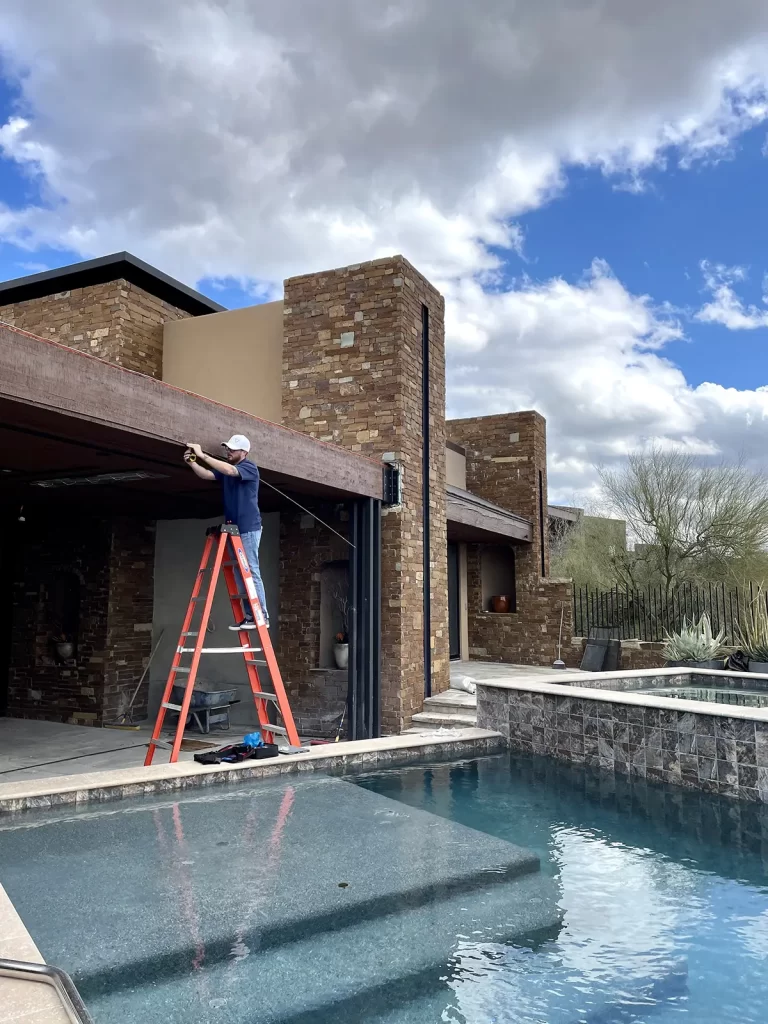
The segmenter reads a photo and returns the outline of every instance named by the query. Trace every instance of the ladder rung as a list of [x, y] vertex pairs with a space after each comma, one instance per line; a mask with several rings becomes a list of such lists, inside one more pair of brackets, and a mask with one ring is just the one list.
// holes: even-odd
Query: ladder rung
[[273, 702], [277, 704], [278, 702], [278, 698], [276, 694], [264, 692], [254, 692], [253, 695], [254, 699], [262, 699]]
[[232, 598], [236, 598], [246, 600], [250, 598], [250, 595], [246, 593], [236, 593], [228, 595]]
[[151, 745], [165, 749], [173, 749], [173, 742], [168, 740], [162, 739], [150, 739], [149, 742]]
[[287, 731], [284, 727], [274, 724], [270, 723], [270, 724], [259, 727], [264, 731], [281, 734], [282, 735], [287, 736]]
[[190, 674], [190, 667], [172, 667], [171, 671], [178, 673], [183, 673]]
[[186, 631], [181, 633], [181, 637], [188, 636], [198, 636], [200, 632], [196, 631]]
[[260, 659], [245, 659], [245, 663], [248, 665], [258, 665], [267, 666], [267, 661]]
[[[200, 653], [213, 654], [236, 653], [250, 653], [261, 652], [262, 648], [244, 647], [224, 647], [222, 648], [202, 648]], [[181, 647], [179, 653], [194, 653], [195, 648], [189, 648]]]
[[161, 706], [166, 709], [180, 712], [182, 709], [183, 706], [167, 702], [162, 702]]

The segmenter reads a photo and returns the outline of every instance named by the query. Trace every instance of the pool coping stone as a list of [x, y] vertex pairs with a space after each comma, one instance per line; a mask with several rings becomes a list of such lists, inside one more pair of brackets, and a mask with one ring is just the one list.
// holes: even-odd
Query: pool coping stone
[[0, 784], [0, 816], [66, 805], [79, 805], [90, 802], [103, 802], [191, 788], [234, 784], [244, 781], [309, 770], [342, 769], [358, 766], [374, 767], [380, 765], [394, 766], [423, 758], [446, 757], [469, 757], [499, 752], [504, 748], [503, 736], [495, 731], [478, 728], [450, 729], [450, 735], [433, 733], [343, 742], [313, 747], [303, 753], [235, 764], [203, 765], [190, 761], [62, 776]]

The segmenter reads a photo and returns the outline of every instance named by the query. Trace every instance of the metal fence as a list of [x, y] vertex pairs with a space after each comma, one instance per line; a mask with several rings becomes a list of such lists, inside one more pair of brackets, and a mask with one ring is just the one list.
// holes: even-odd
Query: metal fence
[[662, 641], [665, 633], [673, 633], [681, 628], [683, 619], [697, 621], [705, 611], [709, 616], [714, 633], [725, 630], [727, 642], [736, 643], [737, 628], [741, 617], [759, 593], [758, 584], [750, 584], [742, 588], [729, 589], [723, 584], [709, 584], [701, 586], [685, 584], [678, 586], [668, 597], [663, 586], [635, 590], [617, 587], [607, 590], [573, 586], [574, 612], [574, 636], [589, 636], [591, 630], [609, 630], [612, 637], [619, 639], [635, 639], [654, 642]]

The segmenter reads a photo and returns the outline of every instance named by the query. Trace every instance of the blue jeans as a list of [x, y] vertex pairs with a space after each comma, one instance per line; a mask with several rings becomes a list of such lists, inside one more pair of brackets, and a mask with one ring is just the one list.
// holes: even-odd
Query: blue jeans
[[[254, 582], [260, 606], [268, 624], [269, 616], [267, 609], [265, 593], [259, 565], [259, 551], [262, 529], [241, 534], [241, 538], [245, 552]], [[244, 582], [241, 573], [236, 568], [241, 593], [246, 591]], [[246, 603], [245, 619], [252, 620], [250, 605]]]

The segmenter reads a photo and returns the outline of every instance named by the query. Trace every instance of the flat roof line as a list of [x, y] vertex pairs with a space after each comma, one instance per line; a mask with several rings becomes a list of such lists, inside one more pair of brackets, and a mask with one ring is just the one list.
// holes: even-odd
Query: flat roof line
[[178, 281], [128, 252], [124, 251], [0, 283], [0, 305], [4, 305], [52, 295], [60, 292], [121, 279], [125, 279], [157, 297], [195, 316], [224, 311], [226, 307]]

